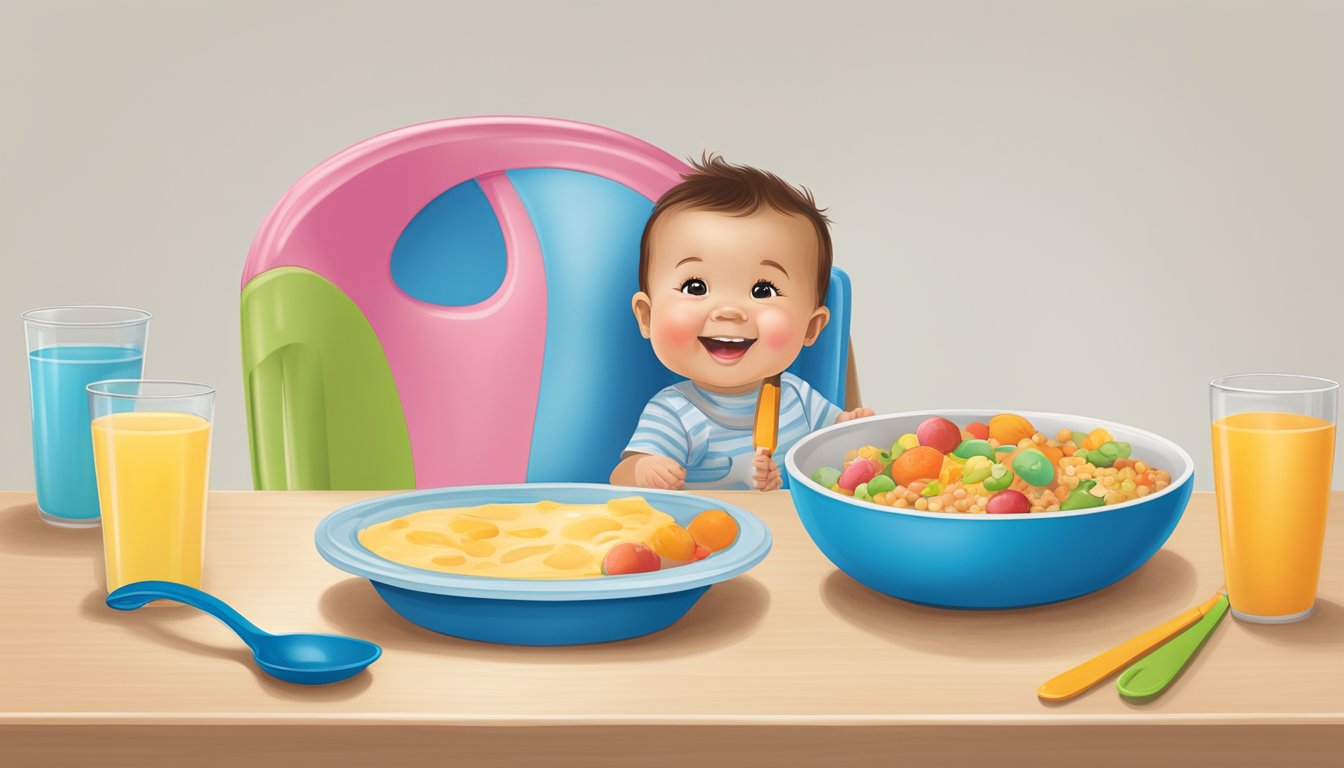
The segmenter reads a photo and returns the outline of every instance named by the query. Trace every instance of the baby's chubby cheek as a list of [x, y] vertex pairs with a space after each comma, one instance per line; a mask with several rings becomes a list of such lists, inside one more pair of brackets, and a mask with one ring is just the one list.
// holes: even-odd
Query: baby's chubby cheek
[[802, 345], [803, 339], [803, 333], [791, 319], [788, 313], [775, 308], [766, 308], [757, 315], [757, 326], [759, 337], [759, 341], [772, 351], [782, 352], [799, 349]]
[[669, 350], [689, 348], [699, 344], [698, 337], [705, 322], [704, 313], [696, 307], [680, 305], [655, 308], [652, 313], [650, 325], [650, 337], [654, 347]]

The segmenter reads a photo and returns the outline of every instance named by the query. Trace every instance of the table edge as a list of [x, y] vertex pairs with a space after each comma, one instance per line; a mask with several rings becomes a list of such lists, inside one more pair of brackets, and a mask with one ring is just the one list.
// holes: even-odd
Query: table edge
[[1151, 726], [1281, 726], [1285, 725], [1344, 726], [1344, 712], [1314, 713], [1269, 713], [1102, 714], [1090, 713], [1033, 715], [1002, 714], [880, 715], [721, 715], [595, 716], [539, 715], [532, 716], [473, 714], [443, 715], [408, 712], [371, 714], [325, 713], [279, 713], [223, 712], [210, 714], [161, 712], [95, 713], [73, 712], [0, 712], [0, 727], [20, 725], [69, 726], [175, 725], [352, 726], [544, 727], [577, 726], [790, 726], [902, 727], [1009, 726], [1014, 727], [1124, 725]]

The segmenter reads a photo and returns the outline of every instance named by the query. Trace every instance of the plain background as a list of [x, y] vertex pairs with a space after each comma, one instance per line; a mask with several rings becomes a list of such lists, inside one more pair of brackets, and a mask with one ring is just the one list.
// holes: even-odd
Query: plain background
[[[684, 158], [709, 148], [809, 187], [833, 216], [837, 261], [855, 280], [854, 336], [865, 402], [880, 411], [983, 406], [1081, 413], [1150, 429], [1178, 441], [1196, 458], [1199, 489], [1211, 488], [1207, 380], [1242, 371], [1291, 371], [1344, 379], [1340, 286], [1344, 273], [1344, 4], [1334, 2], [770, 2], [555, 3], [345, 2], [69, 2], [0, 0], [0, 317], [10, 324], [0, 348], [0, 488], [33, 488], [22, 310], [52, 304], [112, 302], [153, 311], [146, 375], [206, 381], [219, 389], [212, 486], [250, 488], [239, 343], [239, 282], [247, 247], [265, 215], [290, 184], [328, 155], [379, 132], [430, 119], [481, 114], [547, 115], [592, 122], [632, 134]], [[1344, 487], [1338, 448], [1334, 487]]]

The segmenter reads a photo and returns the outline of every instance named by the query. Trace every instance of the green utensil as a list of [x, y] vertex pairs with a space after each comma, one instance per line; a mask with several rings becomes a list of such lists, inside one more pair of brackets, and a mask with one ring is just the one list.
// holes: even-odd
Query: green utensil
[[1199, 650], [1227, 612], [1229, 603], [1225, 593], [1204, 617], [1184, 631], [1128, 668], [1118, 679], [1117, 690], [1123, 696], [1134, 699], [1149, 699], [1164, 691]]

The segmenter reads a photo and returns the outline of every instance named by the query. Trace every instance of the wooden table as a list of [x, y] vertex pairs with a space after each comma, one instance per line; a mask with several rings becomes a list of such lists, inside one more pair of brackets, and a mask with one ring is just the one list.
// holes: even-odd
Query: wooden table
[[727, 761], [737, 765], [1136, 765], [1326, 765], [1344, 745], [1344, 495], [1335, 493], [1316, 614], [1299, 624], [1264, 628], [1226, 620], [1181, 679], [1163, 697], [1145, 705], [1128, 704], [1108, 681], [1072, 702], [1047, 706], [1033, 693], [1044, 679], [1205, 599], [1222, 581], [1213, 497], [1197, 493], [1172, 539], [1149, 563], [1118, 585], [1063, 604], [1006, 612], [955, 612], [915, 606], [871, 592], [836, 570], [809, 541], [785, 494], [723, 493], [721, 497], [754, 510], [776, 535], [773, 553], [750, 574], [712, 588], [681, 622], [655, 635], [603, 646], [540, 648], [493, 646], [442, 636], [409, 624], [392, 612], [367, 583], [327, 565], [313, 547], [313, 529], [325, 514], [370, 493], [219, 492], [209, 498], [206, 586], [271, 631], [337, 631], [381, 643], [386, 655], [367, 672], [343, 684], [309, 689], [273, 681], [254, 667], [246, 650], [220, 623], [186, 608], [152, 608], [126, 614], [106, 608], [99, 530], [62, 530], [40, 523], [31, 493], [0, 493], [0, 760], [0, 764], [239, 766], [280, 756], [291, 765], [648, 765]]

